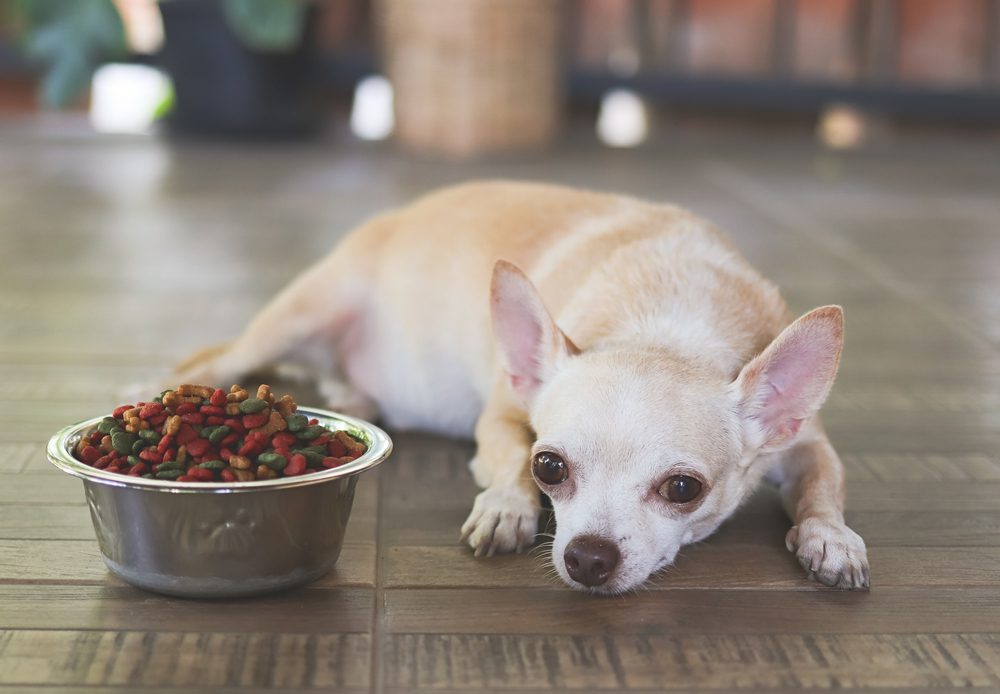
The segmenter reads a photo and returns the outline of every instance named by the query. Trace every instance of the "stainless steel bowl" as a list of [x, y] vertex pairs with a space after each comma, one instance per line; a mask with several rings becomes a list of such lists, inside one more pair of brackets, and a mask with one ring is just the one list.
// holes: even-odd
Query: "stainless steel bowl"
[[359, 474], [386, 460], [393, 447], [384, 431], [365, 421], [322, 410], [299, 408], [300, 412], [330, 428], [347, 430], [368, 444], [368, 451], [356, 460], [337, 468], [296, 477], [240, 483], [187, 483], [130, 477], [98, 470], [75, 459], [71, 452], [81, 436], [94, 430], [102, 416], [62, 429], [49, 440], [47, 451], [49, 461], [62, 470], [82, 479], [95, 531], [105, 563], [111, 571], [129, 583], [145, 589], [174, 596], [206, 598], [248, 596], [310, 583], [330, 570], [339, 556]]

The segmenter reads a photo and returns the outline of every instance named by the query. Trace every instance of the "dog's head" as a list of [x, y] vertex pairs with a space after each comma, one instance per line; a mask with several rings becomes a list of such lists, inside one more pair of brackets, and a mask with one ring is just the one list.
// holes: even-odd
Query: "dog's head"
[[754, 488], [765, 469], [755, 459], [790, 445], [804, 422], [814, 415], [831, 389], [842, 346], [842, 310], [838, 307], [820, 307], [794, 322], [731, 380], [663, 350], [623, 347], [581, 351], [558, 329], [530, 281], [512, 264], [500, 262], [494, 274], [491, 298], [494, 330], [514, 391], [526, 402], [536, 437], [531, 463], [533, 477], [552, 502], [557, 524], [552, 560], [559, 574], [570, 587], [602, 593], [619, 593], [640, 586], [654, 572], [672, 563], [679, 549], [712, 533]]

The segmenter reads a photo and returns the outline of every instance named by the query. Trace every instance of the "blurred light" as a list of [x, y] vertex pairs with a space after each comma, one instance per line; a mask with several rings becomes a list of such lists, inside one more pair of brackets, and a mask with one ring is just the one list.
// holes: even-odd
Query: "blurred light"
[[835, 104], [826, 108], [821, 112], [817, 128], [817, 134], [822, 144], [832, 149], [854, 149], [860, 147], [865, 142], [868, 130], [864, 113], [849, 105]]
[[114, 4], [122, 20], [128, 45], [131, 50], [137, 53], [151, 54], [156, 52], [163, 44], [164, 34], [161, 14], [157, 5], [157, 0], [114, 0]]
[[350, 120], [351, 131], [359, 138], [366, 140], [381, 140], [390, 136], [394, 128], [393, 97], [392, 84], [382, 75], [374, 75], [361, 80], [356, 87]]
[[146, 132], [152, 124], [161, 105], [171, 92], [169, 79], [157, 69], [143, 65], [109, 64], [99, 68], [95, 73], [92, 81], [90, 115], [90, 123], [96, 131], [107, 133], [127, 133], [132, 134]]
[[596, 126], [598, 136], [605, 145], [617, 147], [633, 147], [642, 143], [648, 137], [648, 116], [646, 107], [642, 99], [632, 91], [617, 89], [606, 93], [602, 99]]

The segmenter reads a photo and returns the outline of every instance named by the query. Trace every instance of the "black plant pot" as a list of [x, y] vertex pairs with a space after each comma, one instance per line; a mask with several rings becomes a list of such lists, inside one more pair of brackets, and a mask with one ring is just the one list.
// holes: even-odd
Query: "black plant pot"
[[302, 41], [290, 52], [274, 53], [251, 50], [245, 46], [231, 28], [217, 0], [171, 0], [159, 3], [164, 26], [165, 40], [159, 61], [173, 81], [175, 93], [174, 108], [167, 120], [170, 130], [178, 133], [255, 138], [303, 137], [316, 131], [322, 119], [322, 111], [313, 89], [314, 49], [313, 22], [307, 20]]

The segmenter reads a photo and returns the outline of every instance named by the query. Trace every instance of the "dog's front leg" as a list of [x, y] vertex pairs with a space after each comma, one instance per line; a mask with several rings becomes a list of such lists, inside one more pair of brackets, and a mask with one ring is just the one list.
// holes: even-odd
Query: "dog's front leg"
[[476, 481], [485, 490], [476, 496], [472, 511], [462, 527], [462, 539], [474, 549], [476, 556], [491, 555], [497, 552], [521, 551], [532, 544], [535, 536], [540, 512], [538, 488], [530, 475], [529, 462], [533, 436], [522, 411], [515, 406], [497, 401], [504, 399], [495, 395], [487, 405], [476, 426], [477, 453], [470, 466]]
[[817, 422], [812, 430], [803, 433], [803, 438], [783, 454], [780, 472], [780, 488], [785, 507], [794, 524], [786, 536], [786, 547], [794, 553], [809, 576], [827, 585], [848, 589], [861, 589], [869, 587], [869, 568], [865, 544], [862, 538], [845, 524], [843, 515], [844, 497], [844, 475], [841, 461]]

